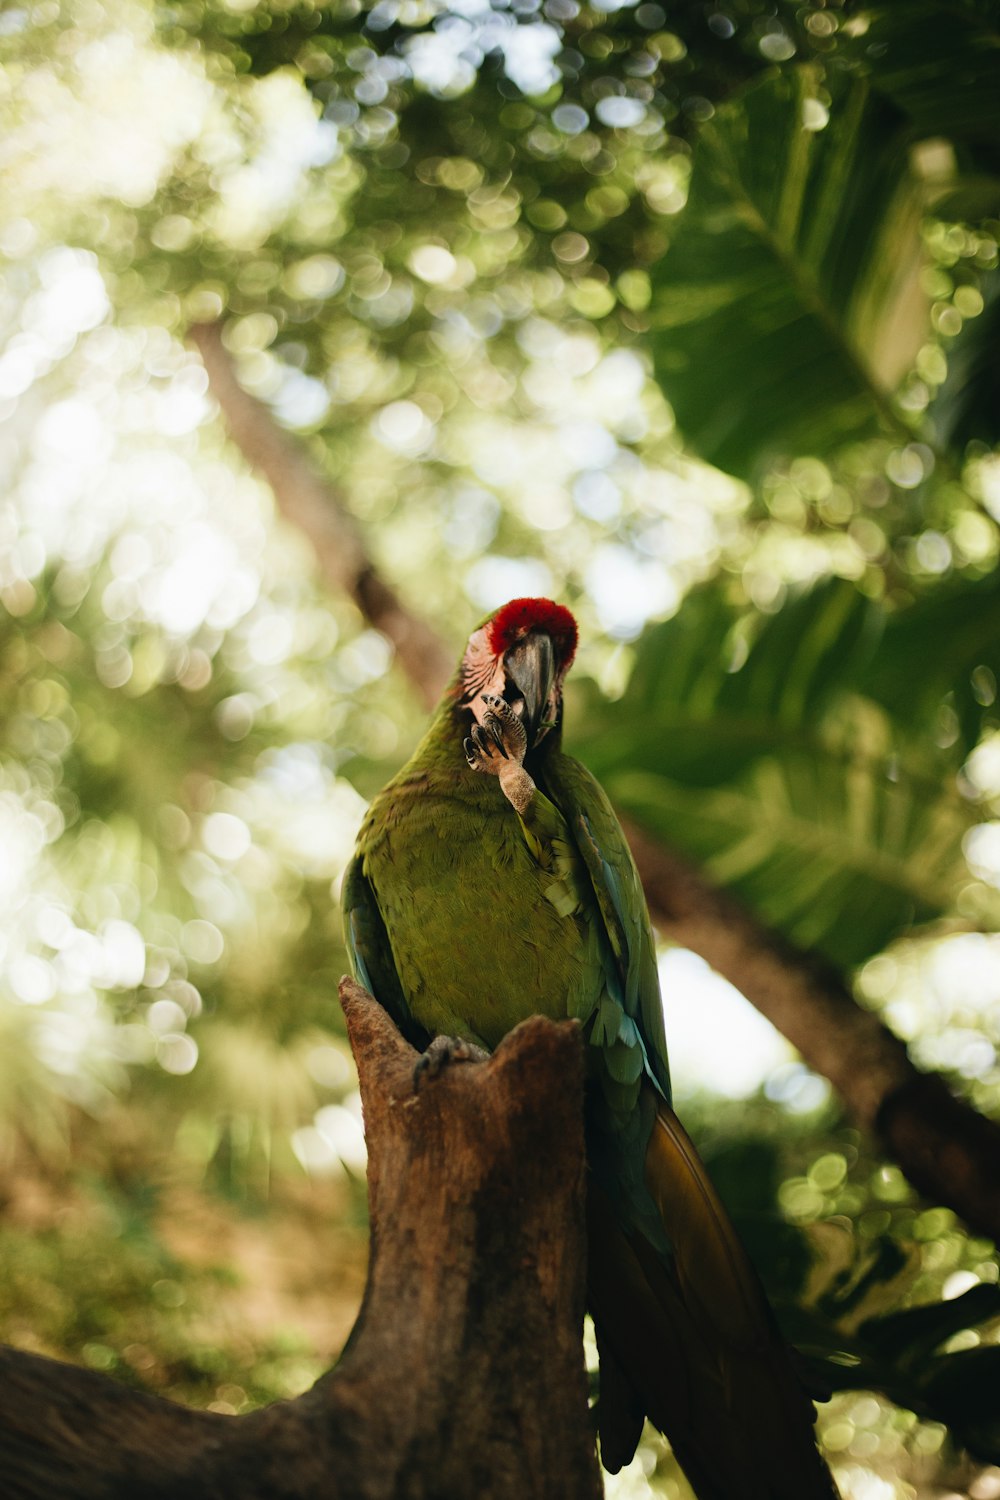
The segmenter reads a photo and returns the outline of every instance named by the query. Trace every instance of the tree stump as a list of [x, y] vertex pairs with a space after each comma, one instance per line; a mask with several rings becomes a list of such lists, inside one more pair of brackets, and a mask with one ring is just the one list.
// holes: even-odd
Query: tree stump
[[0, 1492], [10, 1500], [257, 1500], [450, 1500], [488, 1495], [491, 1500], [586, 1500], [601, 1495], [580, 1338], [585, 1294], [583, 1091], [582, 1047], [576, 1025], [533, 1018], [521, 1024], [486, 1063], [453, 1062], [415, 1084], [416, 1055], [371, 996], [352, 980], [343, 980], [340, 993], [359, 1073], [368, 1144], [372, 1246], [366, 1291], [359, 1317], [338, 1364], [303, 1396], [239, 1418], [198, 1412], [118, 1386], [109, 1378], [12, 1349], [0, 1349]]

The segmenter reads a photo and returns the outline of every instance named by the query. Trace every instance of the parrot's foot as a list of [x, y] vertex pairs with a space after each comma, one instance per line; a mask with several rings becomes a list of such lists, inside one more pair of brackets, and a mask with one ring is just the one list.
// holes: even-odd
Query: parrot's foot
[[488, 706], [482, 724], [474, 726], [463, 747], [470, 767], [474, 770], [497, 776], [505, 796], [520, 815], [524, 814], [535, 790], [535, 784], [523, 765], [527, 744], [527, 732], [520, 718], [503, 698], [484, 693], [481, 700]]
[[474, 769], [499, 776], [503, 762], [510, 761], [519, 766], [523, 761], [527, 746], [527, 734], [523, 723], [508, 703], [501, 697], [484, 693], [481, 700], [488, 706], [481, 725], [475, 725], [463, 746], [470, 766]]
[[488, 1060], [490, 1054], [484, 1049], [457, 1037], [437, 1036], [431, 1042], [415, 1064], [413, 1076], [414, 1088], [417, 1092], [424, 1081], [437, 1077], [446, 1067], [458, 1062], [482, 1062]]

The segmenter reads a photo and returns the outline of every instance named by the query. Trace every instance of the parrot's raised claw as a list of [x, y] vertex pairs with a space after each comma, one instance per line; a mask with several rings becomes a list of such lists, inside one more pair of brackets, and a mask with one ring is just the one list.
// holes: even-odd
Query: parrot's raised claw
[[438, 1076], [445, 1067], [458, 1062], [482, 1062], [488, 1060], [489, 1052], [461, 1038], [439, 1035], [433, 1039], [414, 1065], [413, 1076], [414, 1090], [418, 1092], [423, 1082]]
[[488, 710], [483, 719], [483, 727], [493, 736], [500, 747], [504, 756], [519, 763], [523, 761], [527, 747], [527, 732], [523, 723], [509, 703], [501, 697], [483, 692], [482, 699]]
[[501, 757], [507, 759], [507, 753], [501, 737], [496, 730], [488, 715], [483, 725], [475, 724], [463, 744], [463, 749], [470, 767], [494, 775], [498, 774], [499, 764], [497, 757], [498, 750]]
[[481, 693], [481, 700], [486, 707], [481, 725], [475, 723], [462, 745], [470, 769], [498, 777], [505, 795], [519, 814], [523, 814], [535, 790], [535, 785], [523, 766], [527, 745], [527, 731], [520, 717], [506, 700], [493, 694]]

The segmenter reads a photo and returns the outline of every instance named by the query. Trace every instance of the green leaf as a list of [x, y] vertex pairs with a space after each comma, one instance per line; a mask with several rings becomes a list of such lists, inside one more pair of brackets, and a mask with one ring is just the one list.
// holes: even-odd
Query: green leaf
[[885, 707], [899, 725], [917, 729], [938, 727], [942, 705], [948, 697], [954, 705], [954, 722], [939, 726], [957, 737], [956, 750], [962, 756], [974, 746], [995, 709], [996, 685], [1000, 677], [1000, 577], [994, 574], [980, 580], [956, 580], [942, 584], [935, 591], [888, 618], [878, 654], [872, 657], [857, 681], [859, 689]]
[[975, 1457], [990, 1463], [1000, 1462], [1000, 1347], [994, 1345], [962, 1351], [933, 1360], [922, 1384], [924, 1408], [943, 1421]]
[[990, 1344], [948, 1353], [935, 1352], [951, 1334], [980, 1325], [998, 1314], [997, 1288], [981, 1286], [958, 1298], [863, 1322], [855, 1334], [848, 1334], [834, 1321], [812, 1308], [782, 1306], [778, 1309], [783, 1330], [803, 1356], [809, 1379], [832, 1390], [879, 1390], [898, 1405], [948, 1426], [954, 1439], [982, 1461], [996, 1463], [1000, 1457], [1000, 1406], [996, 1400], [1000, 1384], [1000, 1346]]
[[1000, 36], [995, 5], [929, 0], [897, 0], [868, 13], [857, 39], [859, 60], [870, 70], [879, 90], [891, 98], [908, 120], [913, 134], [919, 138], [945, 138], [986, 148], [995, 163], [997, 140], [1000, 135], [1000, 88], [996, 87], [1000, 68]]
[[861, 963], [911, 924], [932, 921], [951, 909], [956, 891], [968, 878], [961, 840], [975, 818], [955, 790], [893, 772], [891, 761], [862, 754], [839, 753], [831, 746], [824, 756], [791, 748], [759, 762], [732, 785], [695, 794], [689, 788], [655, 774], [623, 771], [604, 780], [613, 802], [656, 836], [700, 862], [717, 882], [734, 891], [770, 924], [782, 930], [798, 946], [815, 949], [841, 966]]
[[851, 689], [878, 644], [882, 613], [849, 582], [832, 578], [792, 599], [775, 615], [754, 615], [733, 606], [717, 583], [691, 593], [676, 617], [647, 631], [639, 646], [635, 667], [624, 699], [594, 715], [582, 750], [590, 766], [602, 780], [621, 768], [652, 771], [694, 786], [720, 785], [779, 744], [813, 746], [820, 717], [838, 694]]
[[[721, 108], [704, 129], [695, 153], [691, 192], [669, 250], [656, 270], [652, 311], [654, 368], [686, 438], [709, 462], [749, 478], [770, 459], [801, 451], [817, 453], [882, 428], [910, 435], [888, 401], [889, 394], [924, 338], [925, 317], [912, 315], [921, 258], [921, 187], [910, 174], [905, 122], [892, 104], [873, 94], [865, 80], [830, 76], [821, 81], [816, 69], [804, 66], [764, 79]], [[910, 314], [903, 347], [896, 316], [905, 306]]]
[[954, 1334], [1000, 1316], [1000, 1288], [992, 1284], [982, 1283], [949, 1300], [912, 1308], [863, 1323], [858, 1334], [869, 1347], [883, 1357], [913, 1361], [925, 1358]]

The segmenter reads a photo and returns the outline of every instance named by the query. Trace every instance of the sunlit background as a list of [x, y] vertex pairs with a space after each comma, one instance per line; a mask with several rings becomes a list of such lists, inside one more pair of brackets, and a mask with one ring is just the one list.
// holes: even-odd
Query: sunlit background
[[[996, 190], [965, 170], [982, 163], [983, 137], [946, 111], [954, 103], [942, 83], [940, 136], [893, 75], [890, 108], [913, 113], [901, 148], [889, 107], [849, 137], [844, 89], [871, 64], [865, 23], [835, 5], [45, 0], [0, 15], [0, 1331], [5, 1339], [222, 1412], [300, 1392], [333, 1361], [351, 1325], [365, 1275], [364, 1144], [357, 1087], [339, 1018], [340, 882], [367, 799], [411, 748], [424, 721], [383, 637], [319, 569], [310, 542], [230, 438], [189, 330], [222, 319], [222, 345], [243, 386], [290, 432], [354, 520], [375, 566], [456, 651], [482, 613], [519, 594], [565, 598], [579, 615], [583, 639], [567, 730], [633, 815], [673, 837], [789, 932], [857, 972], [861, 999], [979, 1108], [1000, 1110], [1000, 722], [991, 716], [997, 678], [986, 646], [966, 670], [968, 702], [942, 688], [932, 704], [911, 653], [888, 689], [850, 677], [838, 595], [804, 620], [831, 699], [810, 686], [772, 711], [758, 685], [735, 701], [788, 606], [839, 579], [869, 621], [977, 580], [987, 592], [1000, 548], [997, 434], [966, 393], [994, 325], [998, 234]], [[722, 1184], [757, 1183], [767, 1200], [749, 1206], [800, 1232], [795, 1291], [845, 1322], [998, 1281], [995, 1247], [967, 1235], [949, 1211], [919, 1203], [897, 1169], [845, 1122], [825, 1081], [704, 960], [681, 949], [660, 957], [677, 1098]], [[946, 1428], [868, 1393], [841, 1393], [821, 1412], [821, 1436], [847, 1500], [1000, 1495], [1000, 1469], [972, 1467], [950, 1446]], [[760, 213], [757, 166], [773, 161], [780, 232], [841, 319], [838, 346], [797, 367], [797, 353], [766, 341], [795, 321], [736, 240]], [[650, 1433], [611, 1497], [688, 1494], [663, 1444]], [[799, 143], [829, 133], [843, 165], [809, 197]], [[973, 3], [938, 46], [986, 56], [988, 23]], [[858, 941], [836, 927], [850, 889], [885, 917]], [[749, 166], [724, 132], [748, 90]], [[774, 744], [751, 767], [739, 735], [759, 732], [758, 711]], [[997, 1341], [997, 1327], [961, 1330], [949, 1347]], [[741, 191], [722, 204], [726, 150]], [[934, 631], [937, 644], [967, 618], [961, 608]]]

